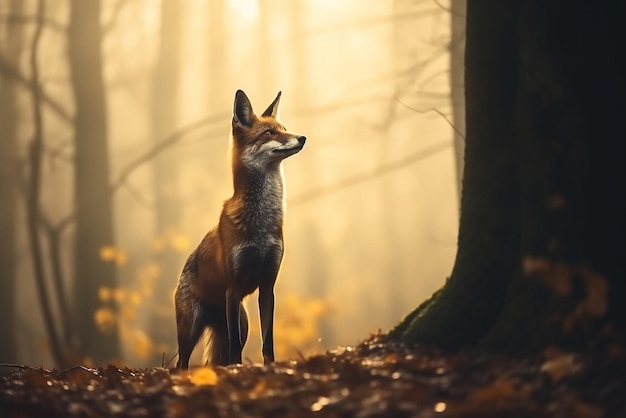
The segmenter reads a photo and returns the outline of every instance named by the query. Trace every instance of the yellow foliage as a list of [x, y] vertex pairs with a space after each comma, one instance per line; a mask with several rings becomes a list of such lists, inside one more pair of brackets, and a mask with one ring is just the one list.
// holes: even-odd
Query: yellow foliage
[[173, 249], [178, 252], [186, 253], [190, 250], [191, 246], [190, 239], [186, 236], [182, 234], [172, 234], [170, 240], [170, 244]]
[[[290, 293], [277, 298], [274, 322], [274, 338], [275, 354], [278, 361], [302, 355], [308, 356], [317, 353], [319, 348], [318, 342], [320, 337], [320, 321], [329, 311], [328, 304], [322, 300], [306, 298], [294, 293]], [[251, 318], [249, 343], [251, 346], [250, 350], [255, 361], [260, 361], [260, 347], [255, 347], [260, 339], [259, 321]]]
[[161, 235], [152, 240], [152, 248], [155, 253], [161, 253], [168, 247], [178, 252], [187, 253], [191, 248], [191, 239], [186, 235], [177, 231], [172, 228], [168, 228], [163, 231]]
[[106, 286], [103, 286], [98, 289], [98, 297], [100, 301], [104, 302], [108, 302], [111, 300], [112, 296], [112, 289]]
[[195, 370], [191, 373], [190, 377], [190, 381], [195, 385], [203, 386], [204, 385], [217, 385], [218, 377], [216, 373], [212, 368], [208, 367], [203, 367]]
[[155, 262], [149, 262], [144, 265], [138, 269], [137, 273], [138, 277], [138, 281], [141, 283], [151, 283], [160, 277], [162, 268]]
[[116, 249], [112, 246], [104, 246], [100, 248], [99, 254], [100, 258], [104, 261], [112, 261], [115, 259]]
[[[133, 286], [103, 286], [98, 289], [97, 296], [102, 305], [93, 312], [94, 323], [101, 332], [109, 332], [116, 329], [119, 333], [125, 352], [136, 359], [145, 359], [156, 353], [172, 353], [176, 348], [162, 344], [157, 345], [141, 328], [146, 325], [141, 322], [144, 316], [140, 310], [144, 308], [146, 300], [152, 297], [156, 283], [162, 273], [162, 267], [157, 263], [153, 261], [144, 264], [137, 268]], [[127, 253], [113, 246], [102, 246], [99, 251], [99, 256], [102, 261], [114, 263], [120, 267], [125, 265], [128, 260]], [[175, 245], [182, 249], [187, 244], [185, 236], [170, 233], [164, 237], [154, 242], [153, 246], [164, 245]], [[168, 310], [173, 318], [173, 306], [168, 306]]]
[[128, 300], [130, 304], [134, 307], [138, 307], [141, 303], [143, 298], [142, 297], [139, 291], [131, 291], [129, 294]]
[[127, 321], [131, 321], [135, 319], [135, 312], [136, 310], [132, 307], [127, 305], [123, 307], [122, 308], [121, 313], [121, 317], [122, 319]]
[[114, 262], [118, 266], [124, 266], [127, 261], [127, 256], [125, 252], [113, 246], [104, 246], [100, 248], [99, 253], [100, 258], [104, 261], [110, 262]]
[[102, 307], [95, 311], [94, 316], [94, 321], [97, 326], [101, 331], [105, 332], [111, 330], [114, 326], [116, 321], [116, 317], [114, 311], [109, 307]]
[[133, 354], [140, 358], [147, 358], [153, 351], [153, 343], [151, 339], [142, 331], [136, 330], [133, 336], [131, 346], [131, 350]]
[[113, 294], [113, 299], [119, 304], [121, 304], [124, 300], [126, 296], [126, 290], [120, 287], [118, 287], [114, 289]]
[[125, 252], [119, 251], [118, 251], [115, 258], [115, 262], [118, 267], [122, 267], [122, 266], [126, 265], [127, 261], [127, 256]]

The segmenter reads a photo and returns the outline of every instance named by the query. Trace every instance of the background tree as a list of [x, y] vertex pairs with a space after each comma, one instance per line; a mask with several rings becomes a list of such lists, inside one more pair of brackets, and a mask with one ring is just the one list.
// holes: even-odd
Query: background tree
[[[0, 346], [0, 362], [17, 362], [17, 347], [16, 334], [14, 325], [16, 321], [15, 297], [16, 283], [16, 252], [15, 248], [17, 215], [17, 179], [18, 113], [18, 87], [16, 81], [3, 73], [0, 82], [0, 146], [0, 228], [3, 238], [0, 250], [0, 286], [3, 290], [0, 294], [0, 333], [3, 337], [3, 342]], [[0, 26], [0, 38], [4, 47], [0, 50], [8, 62], [19, 62], [23, 45], [23, 27], [19, 25]], [[9, 4], [9, 13], [22, 14], [22, 0], [11, 0]]]
[[484, 347], [510, 351], [530, 351], [554, 344], [582, 349], [598, 342], [599, 336], [626, 329], [626, 292], [623, 256], [626, 252], [624, 229], [625, 198], [623, 185], [625, 140], [623, 126], [626, 109], [623, 75], [626, 67], [619, 40], [624, 38], [625, 6], [621, 3], [571, 3], [565, 8], [555, 3], [538, 1], [492, 2], [468, 3], [466, 65], [467, 133], [458, 251], [451, 277], [438, 292], [412, 312], [391, 334], [405, 341], [433, 343], [450, 349], [480, 342]]
[[101, 260], [100, 250], [113, 244], [112, 196], [109, 190], [108, 130], [106, 104], [102, 70], [101, 41], [100, 2], [87, 2], [80, 0], [72, 0], [70, 4], [70, 15], [67, 32], [68, 54], [75, 107], [75, 195], [76, 219], [74, 300], [75, 326], [80, 342], [79, 351], [84, 354], [88, 353], [97, 364], [119, 358], [120, 353], [116, 320], [116, 306], [111, 302], [104, 307], [98, 296], [98, 290], [104, 287], [116, 288], [115, 264]]
[[[153, 78], [151, 108], [151, 118], [152, 138], [156, 144], [172, 133], [177, 128], [178, 105], [177, 107], [180, 65], [181, 13], [181, 2], [176, 0], [162, 0], [160, 8], [160, 34], [157, 60], [154, 71]], [[178, 191], [181, 157], [175, 148], [156, 157], [153, 162], [155, 202], [155, 225], [157, 237], [164, 241], [173, 233], [179, 231], [181, 201]], [[153, 308], [150, 315], [149, 334], [156, 345], [168, 344], [172, 347], [175, 342], [175, 336], [171, 327], [163, 326], [171, 321], [172, 289], [180, 272], [180, 255], [170, 245], [165, 245], [158, 253], [155, 261], [159, 263], [163, 282], [170, 282], [173, 286], [156, 286], [152, 304]], [[161, 358], [161, 353], [156, 352], [152, 363], [157, 365]]]

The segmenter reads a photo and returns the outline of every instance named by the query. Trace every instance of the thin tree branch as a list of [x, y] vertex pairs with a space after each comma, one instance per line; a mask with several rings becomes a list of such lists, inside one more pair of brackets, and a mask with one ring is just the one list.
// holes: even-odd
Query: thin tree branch
[[131, 197], [135, 199], [135, 201], [145, 208], [149, 210], [154, 210], [154, 205], [145, 198], [137, 188], [132, 185], [130, 181], [127, 180], [123, 185], [123, 186], [127, 191]]
[[425, 113], [434, 112], [440, 115], [458, 135], [465, 141], [465, 135], [456, 128], [452, 122], [448, 119], [446, 115], [439, 110], [435, 108], [425, 109], [427, 110], [421, 110], [413, 107], [407, 104], [401, 100], [397, 97], [393, 98], [399, 103], [405, 107], [415, 112], [424, 114]]
[[113, 192], [120, 188], [130, 175], [144, 164], [149, 161], [168, 148], [174, 145], [187, 135], [207, 125], [225, 120], [227, 116], [223, 114], [219, 114], [204, 118], [176, 131], [155, 145], [145, 153], [133, 160], [122, 169], [116, 180], [111, 184], [110, 189]]
[[34, 81], [27, 78], [16, 68], [12, 64], [4, 55], [0, 53], [0, 73], [7, 77], [16, 81], [24, 87], [31, 90], [31, 94], [36, 94], [40, 97], [40, 101], [49, 107], [51, 111], [63, 121], [69, 124], [73, 123], [73, 118], [63, 107], [60, 103], [46, 94], [41, 85]]
[[[439, 0], [432, 0], [439, 8], [451, 14], [456, 16], [465, 17], [465, 14], [459, 13], [450, 8], [445, 6], [442, 4], [441, 4]], [[450, 0], [453, 1], [455, 0]]]
[[[71, 346], [73, 339], [73, 332], [70, 319], [69, 308], [63, 283], [63, 272], [60, 251], [60, 235], [62, 231], [58, 226], [53, 225], [44, 212], [42, 206], [37, 204], [37, 217], [38, 225], [45, 231], [48, 242], [48, 253], [50, 261], [52, 273], [52, 280], [55, 292], [57, 304], [61, 317], [61, 330], [63, 334], [64, 341]], [[28, 200], [29, 187], [28, 180], [22, 170], [18, 170], [18, 182], [19, 188]], [[22, 167], [26, 164], [22, 162]]]
[[[38, 16], [18, 14], [0, 14], [0, 24], [4, 23], [9, 24], [37, 24], [40, 20]], [[43, 27], [49, 29], [58, 33], [64, 34], [67, 28], [60, 23], [49, 18], [43, 18]]]
[[[113, 181], [109, 187], [110, 192], [113, 193], [123, 186], [132, 173], [164, 151], [179, 142], [181, 139], [199, 129], [211, 124], [223, 121], [228, 116], [225, 114], [217, 114], [201, 119], [182, 128], [174, 132], [156, 144], [145, 153], [130, 162], [123, 168], [115, 181]], [[58, 229], [63, 230], [72, 224], [76, 218], [76, 212], [72, 212], [61, 220], [57, 225]]]

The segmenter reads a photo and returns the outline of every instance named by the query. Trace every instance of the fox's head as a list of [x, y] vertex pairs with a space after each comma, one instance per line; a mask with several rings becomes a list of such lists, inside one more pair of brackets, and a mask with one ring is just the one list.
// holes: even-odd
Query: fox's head
[[246, 166], [251, 168], [266, 169], [273, 165], [277, 165], [284, 159], [300, 151], [305, 143], [306, 137], [298, 134], [287, 132], [285, 128], [277, 119], [278, 108], [281, 96], [280, 91], [274, 100], [260, 116], [255, 115], [251, 104], [247, 96], [242, 90], [238, 90], [235, 96], [232, 125], [233, 145], [233, 160], [237, 163], [242, 163]]

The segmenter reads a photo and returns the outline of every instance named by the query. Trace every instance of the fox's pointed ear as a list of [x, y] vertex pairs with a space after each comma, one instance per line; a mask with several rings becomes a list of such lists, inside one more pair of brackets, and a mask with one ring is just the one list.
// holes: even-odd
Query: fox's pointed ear
[[246, 95], [242, 90], [237, 90], [235, 97], [233, 113], [233, 125], [251, 127], [254, 119], [254, 113], [250, 101]]
[[263, 113], [262, 116], [270, 116], [276, 118], [278, 113], [278, 108], [280, 101], [281, 96], [281, 92], [279, 91], [275, 99], [274, 100]]

